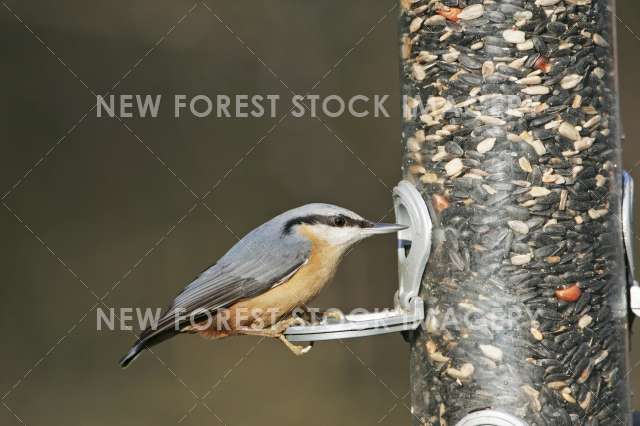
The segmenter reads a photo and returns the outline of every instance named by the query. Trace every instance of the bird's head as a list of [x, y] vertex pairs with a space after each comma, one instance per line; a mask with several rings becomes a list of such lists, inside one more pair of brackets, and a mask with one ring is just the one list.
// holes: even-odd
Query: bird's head
[[297, 232], [311, 238], [320, 240], [332, 245], [346, 248], [368, 237], [379, 234], [393, 233], [407, 228], [407, 226], [397, 224], [379, 223], [370, 221], [347, 209], [328, 204], [308, 204], [288, 212], [283, 231], [285, 235]]

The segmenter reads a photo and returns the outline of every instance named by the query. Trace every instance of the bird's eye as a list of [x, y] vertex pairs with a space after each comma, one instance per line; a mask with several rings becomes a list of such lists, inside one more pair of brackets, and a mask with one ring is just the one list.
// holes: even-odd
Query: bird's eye
[[334, 218], [334, 225], [339, 227], [343, 227], [346, 223], [345, 218], [341, 216], [338, 216]]

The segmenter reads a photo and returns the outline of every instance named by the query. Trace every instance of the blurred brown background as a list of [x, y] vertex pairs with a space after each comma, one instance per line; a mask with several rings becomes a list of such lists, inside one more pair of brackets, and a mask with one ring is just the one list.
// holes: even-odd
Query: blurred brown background
[[[51, 425], [55, 424], [262, 425], [290, 424], [333, 425], [409, 424], [407, 346], [398, 335], [317, 344], [308, 357], [295, 358], [278, 343], [247, 337], [212, 343], [195, 337], [179, 337], [146, 353], [126, 372], [116, 364], [134, 338], [128, 331], [96, 331], [96, 307], [162, 307], [188, 281], [223, 254], [239, 236], [281, 211], [313, 200], [340, 204], [375, 220], [390, 213], [390, 189], [400, 178], [398, 51], [395, 1], [312, 1], [228, 2], [158, 1], [109, 2], [5, 0], [0, 8], [2, 65], [0, 123], [4, 144], [0, 161], [0, 183], [5, 205], [0, 211], [2, 250], [0, 385], [0, 424]], [[369, 307], [390, 305], [397, 280], [393, 236], [366, 242], [347, 257], [333, 285], [317, 300], [317, 306]], [[640, 59], [640, 4], [629, 0], [618, 2], [618, 32], [622, 111], [626, 134], [625, 167], [636, 171], [640, 153], [634, 141], [640, 138], [638, 67]], [[173, 118], [171, 96], [179, 94], [281, 94], [277, 119]], [[338, 119], [285, 118], [292, 92], [326, 95], [391, 94], [386, 104], [392, 118]], [[94, 94], [124, 94], [164, 94], [158, 119], [97, 119]], [[640, 360], [640, 340], [636, 334], [632, 362]], [[632, 378], [640, 390], [640, 375], [634, 370]]]

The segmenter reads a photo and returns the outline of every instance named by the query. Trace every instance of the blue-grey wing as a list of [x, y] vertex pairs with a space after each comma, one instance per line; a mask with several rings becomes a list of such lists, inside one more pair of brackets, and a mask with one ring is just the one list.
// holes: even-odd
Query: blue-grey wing
[[[238, 301], [262, 294], [290, 277], [306, 262], [310, 255], [311, 245], [307, 240], [295, 235], [282, 235], [279, 229], [272, 232], [266, 227], [268, 223], [248, 234], [214, 265], [202, 273], [177, 296], [161, 320], [161, 325], [174, 323], [176, 315], [189, 315], [195, 312], [212, 311], [229, 306]], [[277, 238], [265, 238], [275, 234]]]

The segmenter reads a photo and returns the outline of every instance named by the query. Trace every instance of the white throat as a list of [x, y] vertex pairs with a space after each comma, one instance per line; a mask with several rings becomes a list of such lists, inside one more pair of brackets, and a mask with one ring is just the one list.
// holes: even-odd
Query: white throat
[[315, 224], [307, 227], [307, 232], [311, 231], [316, 238], [323, 241], [332, 246], [346, 249], [366, 237], [361, 228], [347, 226], [343, 227], [335, 227], [322, 224]]

